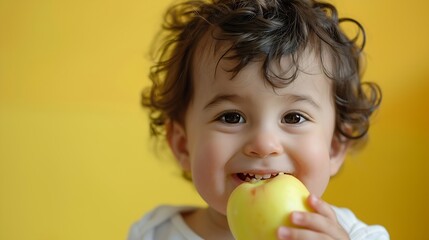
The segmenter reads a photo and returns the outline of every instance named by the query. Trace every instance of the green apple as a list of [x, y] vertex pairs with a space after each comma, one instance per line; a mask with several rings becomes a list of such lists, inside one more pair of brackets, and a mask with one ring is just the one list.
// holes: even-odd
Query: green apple
[[252, 183], [248, 182], [240, 184], [232, 193], [229, 198], [227, 206], [227, 220], [232, 233], [237, 240], [266, 240], [277, 239], [276, 234], [278, 227], [283, 226], [292, 226], [289, 215], [294, 211], [311, 211], [307, 204], [307, 199], [310, 193], [301, 181], [291, 175], [283, 174], [270, 179], [257, 181]]

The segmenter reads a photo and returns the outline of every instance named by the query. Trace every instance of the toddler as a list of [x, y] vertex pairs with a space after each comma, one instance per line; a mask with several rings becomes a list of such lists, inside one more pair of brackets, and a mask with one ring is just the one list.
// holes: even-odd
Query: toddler
[[[331, 4], [309, 0], [212, 0], [182, 2], [170, 8], [166, 15], [164, 29], [168, 34], [156, 64], [151, 70], [152, 87], [143, 93], [143, 105], [150, 109], [151, 129], [154, 136], [165, 137], [176, 159], [187, 177], [207, 204], [205, 208], [173, 206], [160, 206], [146, 215], [132, 226], [128, 240], [161, 240], [234, 239], [227, 224], [226, 207], [229, 195], [241, 183], [274, 177], [280, 173], [293, 175], [305, 184], [311, 194], [307, 200], [314, 213], [294, 212], [290, 217], [295, 227], [280, 226], [276, 233], [278, 239], [389, 239], [389, 235], [382, 226], [369, 226], [358, 220], [350, 210], [336, 207], [324, 202], [321, 198], [330, 180], [341, 168], [348, 149], [366, 138], [371, 114], [378, 108], [382, 96], [378, 87], [375, 83], [362, 83], [360, 62], [365, 38], [361, 25], [356, 20], [339, 18], [335, 7]], [[345, 21], [353, 23], [360, 29], [362, 43], [346, 37], [338, 25]]]

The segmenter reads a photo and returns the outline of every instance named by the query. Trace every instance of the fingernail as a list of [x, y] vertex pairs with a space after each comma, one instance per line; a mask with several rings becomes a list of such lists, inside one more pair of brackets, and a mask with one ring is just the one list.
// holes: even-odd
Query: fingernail
[[280, 238], [286, 238], [290, 236], [291, 232], [289, 228], [285, 227], [280, 227], [278, 230], [278, 234]]
[[318, 197], [317, 197], [314, 195], [310, 195], [310, 201], [314, 204], [315, 204], [319, 201]]
[[292, 222], [296, 224], [301, 223], [303, 219], [303, 214], [299, 212], [296, 212], [292, 213]]

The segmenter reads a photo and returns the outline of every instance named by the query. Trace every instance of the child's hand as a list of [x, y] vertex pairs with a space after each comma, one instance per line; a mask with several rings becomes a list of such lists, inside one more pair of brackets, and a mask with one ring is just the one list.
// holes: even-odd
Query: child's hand
[[308, 199], [309, 205], [315, 211], [311, 213], [307, 212], [295, 212], [291, 214], [291, 219], [292, 223], [302, 228], [284, 227], [280, 227], [277, 232], [278, 240], [308, 240], [312, 239], [325, 240], [348, 240], [349, 238], [347, 233], [340, 225], [337, 220], [336, 215], [332, 208], [325, 202], [313, 195], [310, 195]]

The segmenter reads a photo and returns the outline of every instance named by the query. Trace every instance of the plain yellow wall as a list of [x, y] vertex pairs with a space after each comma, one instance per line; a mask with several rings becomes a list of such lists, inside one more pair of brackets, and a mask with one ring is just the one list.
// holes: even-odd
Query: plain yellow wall
[[[41, 240], [94, 239], [125, 239], [130, 224], [151, 208], [161, 203], [184, 204], [203, 204], [191, 186], [182, 180], [179, 172], [167, 153], [153, 154], [153, 143], [149, 141], [146, 114], [139, 108], [139, 93], [146, 83], [149, 63], [147, 57], [151, 40], [160, 24], [162, 12], [171, 0], [112, 1], [96, 0], [50, 1], [46, 0], [32, 1], [0, 0], [0, 239], [16, 240], [29, 239]], [[429, 18], [427, 1], [373, 0], [336, 1], [341, 15], [357, 18], [366, 27], [368, 42], [366, 50], [368, 66], [364, 79], [377, 82], [383, 87], [384, 99], [370, 132], [370, 142], [364, 150], [349, 157], [343, 170], [333, 181], [325, 196], [329, 202], [353, 209], [358, 216], [369, 223], [379, 223], [386, 226], [394, 239], [425, 239], [429, 197], [428, 177], [429, 167], [429, 111], [428, 103], [429, 87]]]

